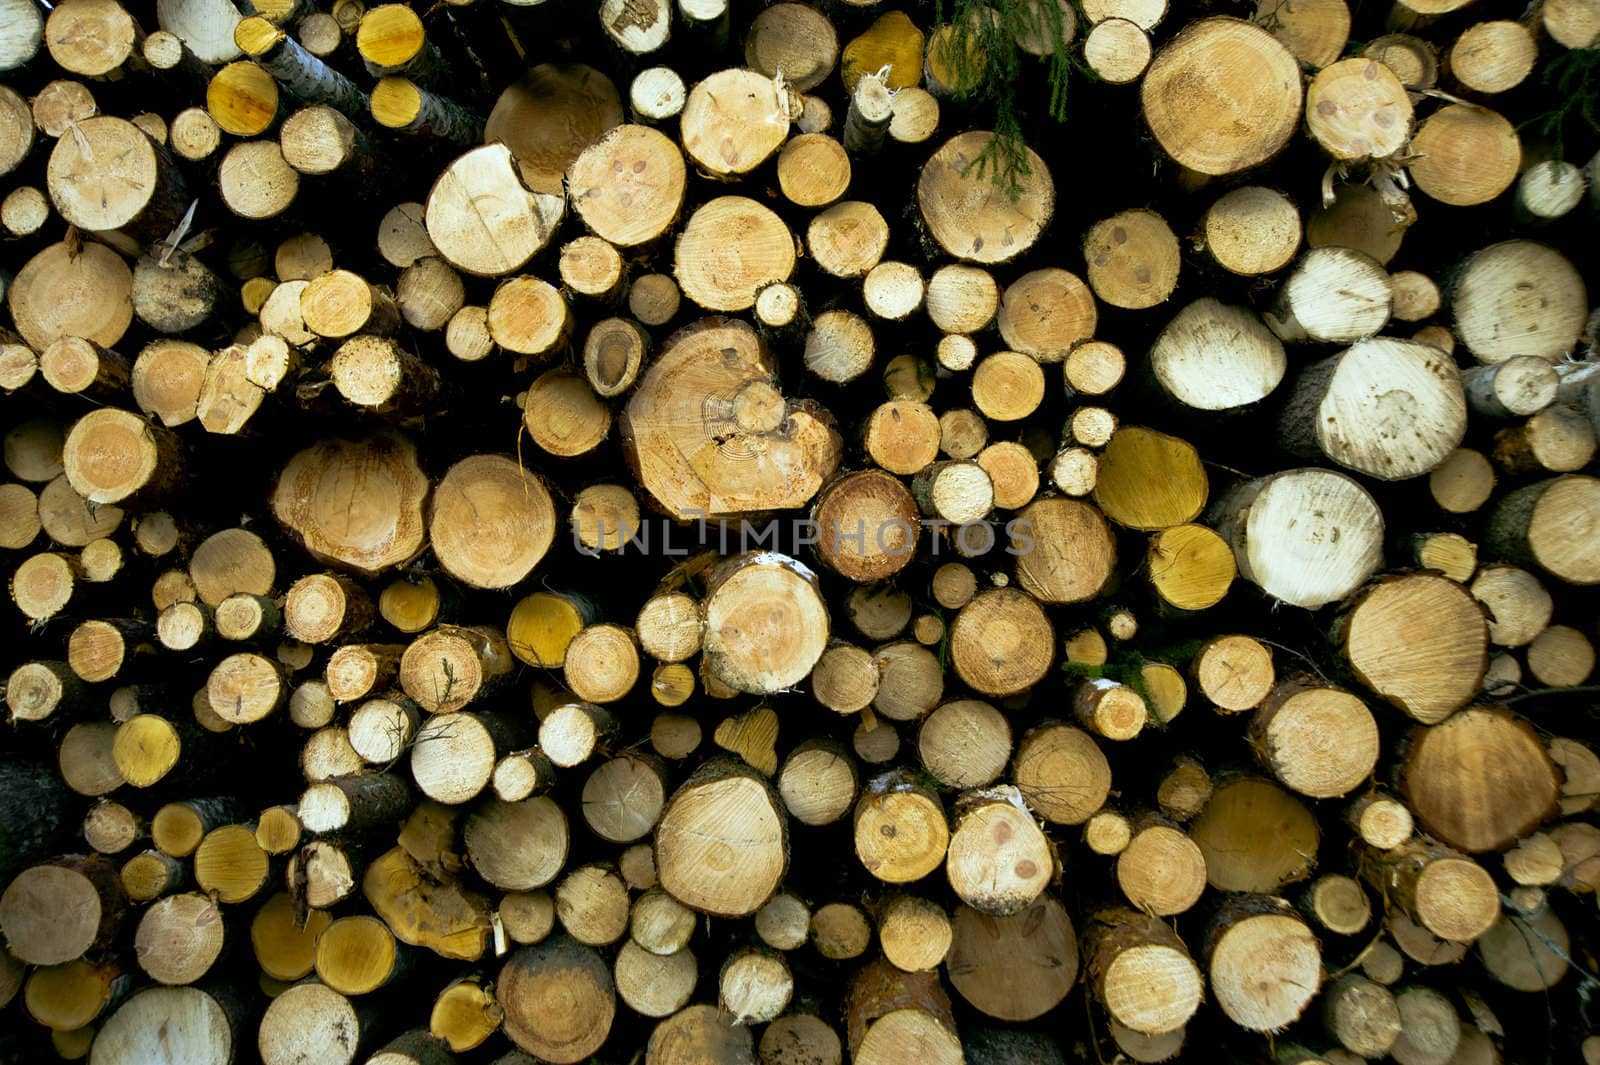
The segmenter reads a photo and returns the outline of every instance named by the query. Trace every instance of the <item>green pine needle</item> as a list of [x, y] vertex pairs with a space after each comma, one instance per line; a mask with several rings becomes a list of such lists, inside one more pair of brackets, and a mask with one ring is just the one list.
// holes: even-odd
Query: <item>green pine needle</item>
[[1066, 119], [1072, 61], [1070, 51], [1063, 43], [1065, 16], [1055, 0], [950, 0], [935, 0], [935, 22], [950, 29], [936, 38], [934, 59], [951, 73], [951, 80], [962, 88], [954, 94], [959, 101], [974, 101], [994, 108], [993, 137], [981, 153], [968, 164], [967, 171], [987, 176], [1014, 201], [1022, 194], [1021, 179], [1032, 172], [1016, 94], [1026, 60], [1034, 58], [1017, 46], [1018, 39], [1058, 42], [1049, 55], [1037, 58], [1046, 64], [1050, 94], [1047, 114], [1058, 122]]

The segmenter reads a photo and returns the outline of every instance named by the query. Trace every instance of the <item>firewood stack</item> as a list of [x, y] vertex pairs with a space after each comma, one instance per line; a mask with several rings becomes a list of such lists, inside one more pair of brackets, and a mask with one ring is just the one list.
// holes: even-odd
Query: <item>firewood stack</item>
[[945, 1], [477, 0], [363, 6], [362, 0], [0, 0], [1, 544], [10, 581], [0, 805], [0, 1060], [130, 1065], [569, 1065], [1017, 1065], [1090, 1060], [1439, 1065], [1600, 1059], [1594, 1014], [1600, 782], [1593, 675], [1600, 562], [1600, 376], [1585, 281], [1596, 263], [1600, 8], [1591, 0], [1166, 5], [1162, 0]]

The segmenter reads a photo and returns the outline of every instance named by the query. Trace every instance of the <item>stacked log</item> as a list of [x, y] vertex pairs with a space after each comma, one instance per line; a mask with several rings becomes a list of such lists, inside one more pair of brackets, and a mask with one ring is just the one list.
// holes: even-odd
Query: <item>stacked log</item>
[[1600, 749], [1592, 721], [1600, 550], [1600, 365], [1586, 283], [1596, 264], [1595, 12], [1576, 1], [1482, 10], [1450, 0], [1296, 0], [1233, 13], [1148, 0], [815, 3], [268, 0], [0, 0], [0, 550], [13, 610], [1, 673], [11, 730], [0, 781], [0, 1058], [140, 1065], [642, 1062], [646, 1065], [998, 1065], [1075, 1060], [1461, 1063], [1600, 1059], [1592, 1018]]

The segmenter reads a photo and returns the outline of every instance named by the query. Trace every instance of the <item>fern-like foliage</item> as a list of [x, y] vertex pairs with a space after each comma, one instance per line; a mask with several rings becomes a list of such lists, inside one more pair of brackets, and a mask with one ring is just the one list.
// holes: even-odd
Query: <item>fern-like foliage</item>
[[[1065, 121], [1072, 61], [1070, 50], [1062, 41], [1068, 15], [1055, 0], [935, 0], [935, 20], [946, 31], [936, 34], [931, 45], [933, 60], [947, 72], [957, 100], [973, 101], [993, 108], [993, 138], [967, 168], [981, 176], [986, 175], [1014, 201], [1021, 193], [1021, 178], [1031, 173], [1017, 92], [1027, 59], [1046, 63], [1049, 94], [1047, 114], [1057, 121]], [[1019, 39], [1053, 43], [1046, 55], [1036, 58], [1018, 46]]]
[[1541, 79], [1543, 88], [1548, 91], [1557, 103], [1552, 109], [1518, 124], [1523, 128], [1533, 128], [1542, 137], [1552, 142], [1556, 158], [1564, 158], [1565, 138], [1569, 124], [1576, 120], [1591, 135], [1600, 133], [1600, 48], [1570, 49], [1557, 56], [1546, 66]]

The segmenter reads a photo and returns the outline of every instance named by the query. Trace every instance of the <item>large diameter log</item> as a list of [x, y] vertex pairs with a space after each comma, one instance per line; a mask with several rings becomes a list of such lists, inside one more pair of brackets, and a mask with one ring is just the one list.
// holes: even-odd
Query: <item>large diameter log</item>
[[922, 217], [935, 241], [952, 256], [968, 262], [987, 264], [1007, 262], [1026, 252], [1037, 240], [1052, 216], [1056, 192], [1047, 166], [1037, 154], [1025, 147], [1027, 164], [1017, 178], [1021, 186], [1014, 198], [992, 180], [992, 174], [973, 165], [991, 144], [995, 134], [974, 130], [954, 137], [935, 152], [921, 170], [917, 188], [917, 202]]
[[429, 485], [418, 465], [414, 445], [397, 434], [387, 433], [358, 442], [331, 439], [297, 453], [280, 474], [271, 501], [277, 520], [318, 560], [371, 577], [383, 569], [405, 563], [421, 552], [426, 542], [422, 507]]
[[1085, 932], [1084, 951], [1091, 990], [1113, 1020], [1134, 1031], [1149, 1035], [1157, 1035], [1183, 1027], [1199, 1008], [1204, 988], [1200, 970], [1181, 941], [1164, 921], [1126, 908], [1115, 908], [1096, 913]]
[[1382, 751], [1377, 726], [1370, 709], [1355, 695], [1302, 675], [1279, 683], [1256, 712], [1249, 732], [1258, 757], [1282, 783], [1299, 793], [1314, 798], [1330, 798], [1345, 795], [1370, 776]]
[[89, 242], [78, 248], [63, 242], [48, 246], [23, 264], [4, 294], [16, 328], [30, 347], [40, 352], [62, 336], [79, 336], [109, 347], [119, 342], [132, 320], [132, 273], [120, 255], [100, 243]]
[[1001, 917], [1016, 913], [1033, 903], [1042, 894], [1056, 866], [1050, 843], [1024, 805], [1017, 787], [1004, 786], [969, 792], [958, 803], [946, 859], [946, 873], [952, 887], [964, 903], [982, 913]]
[[843, 444], [827, 411], [808, 401], [787, 401], [778, 390], [774, 362], [754, 330], [741, 321], [709, 317], [672, 335], [639, 383], [619, 422], [624, 448], [641, 484], [660, 508], [679, 520], [794, 507], [810, 499], [839, 464]]
[[1503, 497], [1492, 515], [1485, 537], [1485, 545], [1492, 556], [1535, 567], [1569, 584], [1586, 585], [1600, 583], [1600, 555], [1594, 551], [1595, 538], [1600, 534], [1600, 479], [1573, 474], [1542, 481], [1517, 490]]
[[1382, 579], [1360, 597], [1351, 611], [1340, 620], [1337, 637], [1357, 677], [1369, 688], [1424, 724], [1436, 724], [1467, 703], [1479, 690], [1487, 666], [1489, 632], [1484, 610], [1459, 583], [1425, 572]]
[[599, 1048], [609, 1034], [617, 1003], [611, 970], [597, 952], [561, 934], [534, 946], [522, 947], [508, 958], [497, 979], [496, 998], [505, 1015], [505, 1032], [519, 1047], [554, 1065], [568, 1065], [585, 1060]]
[[1525, 354], [1557, 362], [1573, 348], [1583, 330], [1588, 311], [1586, 287], [1581, 275], [1567, 258], [1549, 246], [1528, 240], [1512, 240], [1491, 245], [1471, 255], [1460, 267], [1449, 295], [1456, 336], [1481, 363], [1494, 363]]
[[1239, 573], [1270, 595], [1289, 604], [1313, 609], [1342, 599], [1361, 585], [1382, 564], [1383, 516], [1372, 496], [1351, 477], [1332, 471], [1308, 468], [1280, 472], [1236, 486], [1213, 506], [1207, 520], [1232, 546]]
[[739, 691], [769, 693], [793, 686], [810, 673], [827, 645], [830, 630], [828, 612], [814, 574], [799, 562], [779, 554], [750, 552], [722, 563], [709, 578], [704, 603], [704, 662], [707, 670], [725, 684]]
[[842, 476], [821, 489], [811, 512], [817, 527], [819, 556], [834, 570], [860, 584], [887, 579], [905, 567], [914, 557], [920, 526], [916, 502], [900, 480], [882, 471], [866, 470]]
[[104, 858], [97, 856], [72, 856], [25, 869], [14, 878], [0, 897], [0, 929], [12, 954], [31, 965], [54, 965], [72, 961], [94, 948], [109, 944], [124, 916], [126, 900], [116, 868]]
[[965, 906], [958, 906], [952, 916], [952, 944], [944, 962], [951, 984], [964, 999], [987, 1015], [1006, 1021], [1027, 1021], [1043, 1015], [1062, 1001], [1075, 983], [1079, 968], [1079, 945], [1070, 918], [1060, 902], [1047, 894], [1020, 912], [1004, 917], [987, 916]]
[[553, 504], [541, 480], [508, 456], [478, 455], [461, 460], [448, 470], [432, 494], [428, 537], [443, 570], [469, 586], [483, 588], [506, 588], [523, 580], [544, 555], [554, 539], [556, 520]]
[[1163, 391], [1182, 406], [1207, 411], [1224, 411], [1247, 407], [1267, 397], [1281, 382], [1287, 366], [1282, 342], [1247, 308], [1228, 305], [1208, 297], [1194, 301], [1183, 308], [1162, 331], [1150, 350], [1151, 367]]
[[1116, 543], [1101, 511], [1087, 502], [1050, 496], [1030, 503], [1007, 526], [1011, 541], [1009, 550], [1016, 555], [1017, 582], [1024, 591], [1046, 603], [1076, 603], [1090, 601], [1102, 592], [1116, 568]]
[[428, 196], [426, 211], [427, 234], [442, 257], [458, 269], [478, 276], [498, 276], [516, 272], [551, 239], [564, 213], [564, 197], [531, 190], [524, 185], [511, 150], [503, 143], [491, 143], [461, 155], [439, 176]]
[[106, 1021], [95, 1038], [89, 1061], [94, 1065], [143, 1065], [153, 1062], [184, 1062], [190, 1065], [230, 1065], [240, 1051], [241, 1028], [237, 1008], [201, 988], [183, 987], [153, 987], [141, 991], [122, 1004]]
[[1317, 940], [1303, 920], [1282, 899], [1261, 895], [1238, 895], [1227, 901], [1209, 926], [1205, 950], [1211, 990], [1226, 1017], [1249, 1031], [1272, 1032], [1282, 1029], [1300, 1017], [1318, 990], [1322, 977], [1321, 951]]
[[109, 116], [96, 116], [75, 125], [73, 134], [59, 138], [49, 160], [47, 182], [53, 203], [70, 224], [89, 231], [120, 230], [151, 240], [164, 236], [178, 223], [188, 202], [180, 174], [165, 150], [129, 121]]
[[1506, 848], [1555, 812], [1559, 793], [1557, 773], [1548, 753], [1527, 723], [1500, 709], [1474, 707], [1459, 712], [1443, 722], [1422, 730], [1409, 746], [1402, 777], [1406, 798], [1424, 828], [1433, 836], [1470, 854]]
[[670, 799], [656, 827], [654, 841], [658, 873], [662, 887], [686, 906], [715, 916], [738, 917], [752, 914], [773, 895], [788, 865], [786, 820], [778, 797], [764, 779], [748, 769], [730, 762], [714, 761], [701, 766]]
[[1051, 621], [1034, 597], [1016, 589], [1002, 588], [983, 591], [961, 608], [949, 630], [949, 658], [958, 676], [973, 690], [992, 696], [1003, 697], [1024, 691], [1045, 677], [1054, 656], [1055, 634]]
[[675, 247], [674, 274], [684, 294], [698, 305], [712, 311], [727, 312], [746, 310], [754, 305], [758, 292], [769, 283], [787, 281], [795, 266], [796, 250], [794, 237], [778, 215], [757, 201], [742, 196], [723, 196], [710, 200], [695, 210], [680, 233]]
[[746, 69], [728, 69], [713, 74], [691, 87], [680, 121], [684, 148], [700, 170], [716, 178], [731, 179], [748, 173], [772, 155], [785, 139], [792, 116], [791, 103], [780, 81]]
[[906, 974], [880, 959], [865, 967], [851, 983], [845, 1005], [846, 1039], [854, 1065], [886, 1065], [903, 1060], [908, 1047], [918, 1047], [917, 1059], [927, 1065], [959, 1065], [964, 1059], [950, 1002], [934, 972]]
[[502, 91], [485, 124], [484, 136], [487, 144], [504, 144], [512, 153], [525, 186], [538, 194], [559, 199], [563, 197], [563, 177], [577, 157], [605, 131], [623, 122], [624, 115], [617, 89], [603, 73], [581, 63], [539, 65]]
[[1245, 21], [1218, 17], [1192, 23], [1158, 53], [1143, 77], [1140, 90], [1143, 115], [1158, 143], [1178, 164], [1204, 174], [1225, 175], [1260, 164], [1275, 155], [1289, 140], [1300, 120], [1302, 93], [1299, 68], [1294, 56], [1266, 31]]
[[1320, 832], [1316, 819], [1302, 802], [1286, 791], [1265, 780], [1243, 776], [1219, 785], [1190, 829], [1191, 837], [1204, 855], [1206, 880], [1217, 890], [1233, 892], [1265, 892], [1309, 877], [1315, 864]]
[[1307, 368], [1297, 382], [1281, 419], [1281, 433], [1290, 450], [1303, 456], [1319, 452], [1340, 465], [1383, 480], [1403, 480], [1433, 471], [1461, 442], [1467, 427], [1465, 394], [1453, 360], [1429, 344], [1385, 338], [1361, 341], [1342, 353]]

